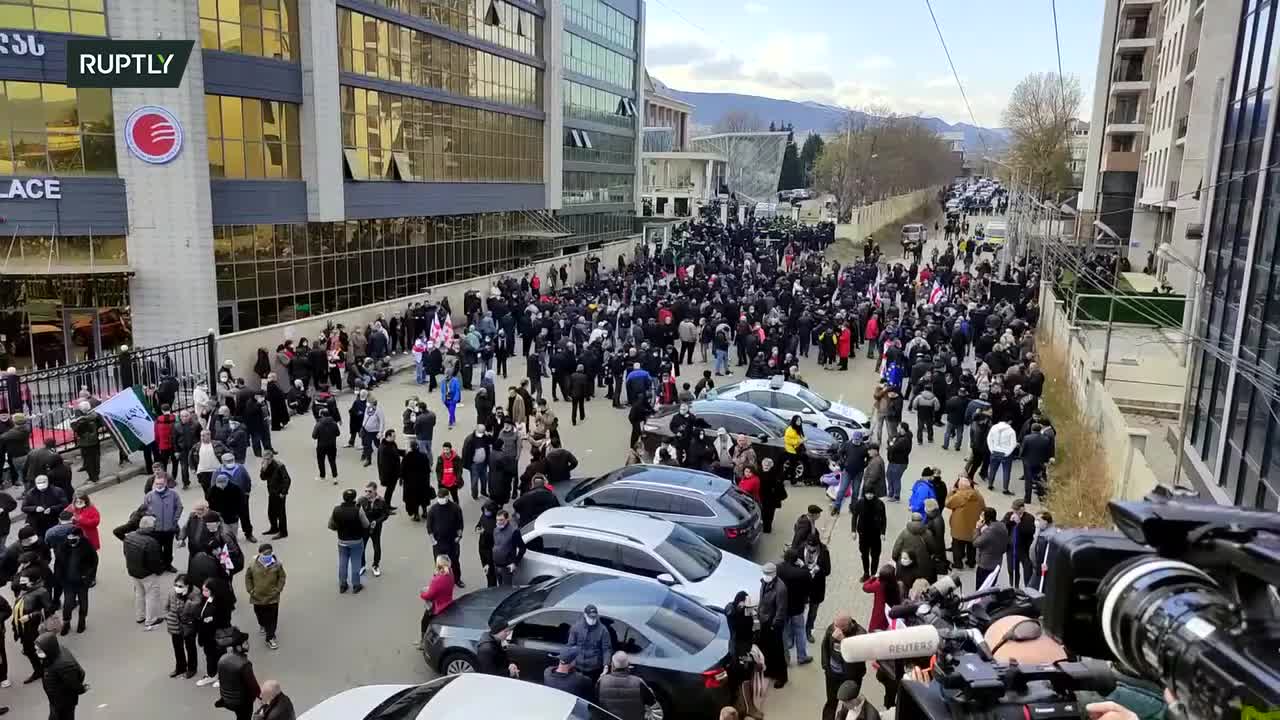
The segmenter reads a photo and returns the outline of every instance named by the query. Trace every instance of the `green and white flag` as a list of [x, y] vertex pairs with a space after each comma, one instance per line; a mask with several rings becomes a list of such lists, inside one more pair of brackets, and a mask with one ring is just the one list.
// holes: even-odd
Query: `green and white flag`
[[154, 441], [154, 418], [143, 399], [143, 391], [139, 384], [116, 394], [94, 409], [102, 419], [104, 424], [119, 446], [127, 452], [134, 452]]

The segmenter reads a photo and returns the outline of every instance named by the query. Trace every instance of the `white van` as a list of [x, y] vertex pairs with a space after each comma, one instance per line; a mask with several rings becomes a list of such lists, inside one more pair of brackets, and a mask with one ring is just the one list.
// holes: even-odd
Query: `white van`
[[909, 243], [913, 245], [916, 243], [921, 242], [925, 239], [925, 229], [923, 224], [907, 224], [902, 227], [902, 235], [901, 239], [904, 245]]

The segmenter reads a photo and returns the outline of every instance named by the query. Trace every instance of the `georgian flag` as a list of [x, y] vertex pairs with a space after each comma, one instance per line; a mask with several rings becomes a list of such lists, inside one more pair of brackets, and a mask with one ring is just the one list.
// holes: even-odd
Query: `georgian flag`
[[449, 315], [444, 312], [444, 322], [441, 321], [441, 313], [437, 312], [433, 317], [432, 323], [429, 336], [430, 341], [443, 350], [447, 348], [452, 341], [454, 333], [454, 329]]

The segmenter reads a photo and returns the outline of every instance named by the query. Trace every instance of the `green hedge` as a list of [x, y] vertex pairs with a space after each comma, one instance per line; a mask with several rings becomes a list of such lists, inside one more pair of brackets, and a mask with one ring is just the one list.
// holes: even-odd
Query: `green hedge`
[[[1186, 297], [1181, 295], [1149, 294], [1134, 294], [1114, 301], [1114, 322], [1155, 327], [1182, 327]], [[1076, 322], [1107, 322], [1112, 302], [1111, 297], [1107, 295], [1082, 294], [1076, 296]]]

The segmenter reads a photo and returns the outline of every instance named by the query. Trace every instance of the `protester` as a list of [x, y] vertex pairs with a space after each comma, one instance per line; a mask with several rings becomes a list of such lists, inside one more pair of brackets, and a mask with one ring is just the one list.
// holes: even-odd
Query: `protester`
[[270, 649], [274, 650], [278, 649], [277, 634], [280, 600], [286, 584], [287, 574], [283, 565], [275, 554], [272, 544], [264, 543], [258, 547], [258, 554], [246, 568], [245, 575], [245, 588], [265, 642]]
[[[379, 485], [375, 482], [370, 482], [365, 485], [364, 491], [357, 504], [360, 511], [368, 521], [368, 527], [361, 550], [361, 556], [367, 561], [368, 555], [367, 550], [368, 544], [372, 542], [374, 549], [373, 561], [371, 566], [374, 577], [381, 577], [382, 539], [383, 525], [389, 516], [389, 511], [385, 502], [378, 494]], [[361, 577], [365, 574], [367, 567], [363, 561], [360, 568]]]
[[219, 698], [214, 704], [233, 713], [236, 720], [250, 720], [255, 702], [261, 691], [252, 663], [248, 658], [248, 635], [233, 627], [227, 642], [227, 652], [220, 657], [217, 666], [217, 685], [219, 689]]
[[837, 614], [826, 630], [821, 643], [820, 660], [824, 675], [826, 691], [826, 699], [822, 709], [822, 720], [831, 720], [835, 717], [836, 705], [839, 700], [840, 690], [849, 682], [859, 689], [866, 672], [866, 663], [845, 663], [840, 650], [842, 640], [867, 632], [847, 614], [842, 612]]
[[[657, 698], [644, 680], [631, 671], [630, 655], [620, 650], [613, 653], [608, 672], [600, 677], [597, 683], [596, 694], [600, 707], [616, 716], [620, 720], [644, 720], [647, 716], [646, 710], [657, 703]], [[692, 350], [690, 347], [690, 362]]]
[[428, 585], [422, 589], [420, 596], [425, 605], [419, 628], [419, 642], [425, 634], [432, 617], [443, 612], [452, 604], [455, 585], [450, 560], [446, 555], [436, 556], [433, 575]]
[[136, 622], [143, 625], [145, 630], [152, 630], [163, 622], [161, 611], [163, 594], [162, 577], [167, 570], [161, 543], [155, 536], [156, 518], [150, 515], [143, 515], [137, 529], [125, 535], [123, 545], [126, 570], [134, 582], [134, 601]]
[[997, 521], [997, 514], [995, 508], [988, 506], [983, 509], [974, 541], [977, 557], [977, 563], [975, 579], [975, 586], [981, 588], [989, 575], [998, 571], [1010, 546], [1009, 532], [1005, 523]]
[[268, 498], [267, 514], [269, 526], [265, 534], [275, 540], [288, 538], [287, 496], [291, 488], [291, 478], [285, 465], [272, 450], [265, 450], [259, 472], [260, 479], [266, 487]]
[[49, 716], [50, 720], [74, 720], [80, 697], [90, 689], [85, 672], [70, 650], [61, 646], [56, 635], [50, 632], [39, 636], [35, 641], [35, 652], [42, 662], [42, 684], [50, 709]]
[[566, 649], [574, 654], [569, 662], [576, 663], [576, 668], [593, 683], [599, 678], [604, 669], [604, 665], [612, 655], [613, 651], [610, 630], [600, 623], [599, 611], [595, 605], [586, 605], [582, 616], [570, 628]]
[[778, 575], [778, 566], [772, 562], [762, 565], [762, 577], [757, 615], [760, 624], [759, 644], [765, 660], [766, 676], [774, 680], [774, 688], [779, 689], [785, 686], [788, 680], [786, 652], [784, 642], [784, 630], [788, 617], [788, 607], [787, 588]]
[[174, 577], [173, 588], [168, 599], [165, 621], [167, 630], [171, 638], [175, 660], [175, 667], [168, 676], [174, 678], [182, 676], [189, 680], [194, 677], [198, 669], [198, 658], [196, 641], [197, 631], [203, 597], [199, 592], [193, 592], [186, 574], [179, 574]]
[[1032, 514], [1026, 510], [1025, 503], [1021, 498], [1015, 498], [1011, 506], [1011, 511], [1004, 516], [1003, 522], [1009, 533], [1008, 561], [1009, 579], [1011, 586], [1016, 587], [1028, 583], [1037, 576], [1033, 568], [1032, 550], [1036, 533], [1036, 521]]
[[56, 586], [60, 588], [62, 599], [62, 626], [61, 635], [66, 636], [71, 628], [71, 615], [77, 607], [79, 611], [76, 633], [85, 633], [90, 590], [96, 584], [99, 559], [97, 550], [87, 541], [81, 528], [73, 526], [64, 541], [59, 544], [54, 551], [54, 574]]
[[353, 489], [348, 489], [343, 492], [340, 504], [334, 508], [329, 519], [328, 528], [337, 535], [338, 547], [338, 579], [339, 593], [346, 593], [350, 587], [356, 595], [364, 589], [361, 580], [361, 570], [364, 566], [364, 545], [371, 524], [369, 519], [357, 505], [357, 492]]

